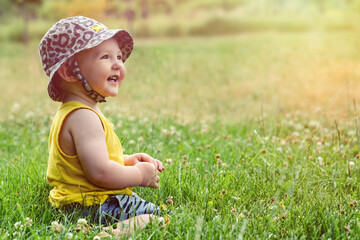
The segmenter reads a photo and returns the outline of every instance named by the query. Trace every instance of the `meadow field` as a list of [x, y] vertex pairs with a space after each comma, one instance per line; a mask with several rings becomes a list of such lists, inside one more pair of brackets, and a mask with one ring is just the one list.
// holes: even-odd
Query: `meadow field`
[[[172, 212], [164, 223], [154, 222], [141, 231], [137, 230], [131, 235], [133, 239], [355, 239], [360, 235], [359, 190], [359, 118], [360, 34], [355, 31], [263, 31], [213, 37], [207, 36], [135, 40], [135, 49], [126, 64], [127, 77], [119, 92], [119, 96], [101, 105], [103, 112], [113, 123], [126, 153], [145, 152], [161, 160], [165, 166], [158, 189], [134, 188], [136, 193]], [[52, 117], [59, 105], [51, 101], [46, 90], [48, 80], [41, 67], [37, 49], [38, 42], [33, 41], [27, 47], [15, 42], [3, 42], [0, 46], [0, 117], [0, 239], [88, 239], [107, 238], [99, 225], [93, 225], [86, 231], [79, 231], [77, 222], [80, 217], [76, 214], [69, 216], [51, 207], [48, 201], [49, 186], [45, 177], [47, 162], [47, 140]]]

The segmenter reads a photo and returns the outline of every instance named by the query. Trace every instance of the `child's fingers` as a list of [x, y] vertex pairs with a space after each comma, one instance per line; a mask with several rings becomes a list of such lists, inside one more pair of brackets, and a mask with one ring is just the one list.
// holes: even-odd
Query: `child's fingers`
[[160, 171], [160, 172], [164, 170], [164, 166], [162, 165], [161, 161], [160, 161], [156, 159], [156, 164], [157, 162], [156, 168], [157, 166], [158, 171]]
[[162, 165], [161, 161], [157, 160], [159, 159], [154, 159], [154, 158], [146, 154], [141, 154], [141, 158], [140, 161], [144, 162], [148, 162], [153, 164], [157, 170], [161, 172], [162, 171], [164, 170], [164, 166]]
[[153, 157], [152, 157], [147, 154], [143, 153], [141, 156], [141, 161], [146, 162], [153, 163], [157, 168], [156, 161]]

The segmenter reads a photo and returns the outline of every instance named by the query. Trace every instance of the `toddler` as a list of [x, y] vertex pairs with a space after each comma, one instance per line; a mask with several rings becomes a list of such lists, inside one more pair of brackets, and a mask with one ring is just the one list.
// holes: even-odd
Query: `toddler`
[[112, 123], [104, 116], [99, 108], [99, 103], [104, 102], [106, 97], [113, 97], [118, 94], [118, 90], [126, 75], [124, 63], [131, 53], [133, 48], [133, 40], [131, 35], [124, 29], [111, 30], [101, 23], [89, 18], [81, 16], [77, 16], [61, 20], [51, 27], [41, 40], [39, 47], [40, 56], [44, 70], [49, 77], [48, 92], [51, 99], [62, 103], [54, 117], [49, 136], [49, 157], [46, 177], [52, 188], [49, 198], [52, 204], [58, 208], [74, 211], [81, 209], [81, 213], [104, 225], [128, 223], [132, 223], [128, 230], [132, 229], [135, 224], [139, 227], [145, 226], [153, 215], [159, 213], [159, 208], [152, 203], [142, 199], [132, 191], [132, 187], [138, 186], [158, 188], [159, 174], [164, 168], [161, 162], [144, 153], [139, 153], [127, 156], [123, 154], [121, 144], [113, 129]]

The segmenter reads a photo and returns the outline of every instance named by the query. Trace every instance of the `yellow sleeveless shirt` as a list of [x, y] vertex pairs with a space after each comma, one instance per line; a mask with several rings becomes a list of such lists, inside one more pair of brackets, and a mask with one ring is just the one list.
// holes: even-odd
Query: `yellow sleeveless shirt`
[[73, 156], [66, 155], [60, 148], [59, 137], [62, 126], [67, 116], [76, 109], [89, 109], [97, 114], [103, 126], [106, 137], [106, 143], [110, 161], [111, 160], [117, 162], [122, 165], [124, 165], [124, 158], [121, 144], [114, 130], [111, 122], [91, 108], [79, 102], [72, 101], [72, 102], [63, 103], [58, 110], [53, 120], [50, 132], [49, 141], [49, 155], [47, 173], [47, 179], [49, 183], [53, 188], [50, 192], [49, 198], [51, 203], [57, 207], [72, 203], [79, 203], [85, 206], [89, 206], [95, 204], [101, 204], [108, 198], [113, 195], [123, 194], [132, 195], [132, 188], [128, 188], [117, 190], [111, 190], [97, 186], [90, 182], [85, 175], [77, 155]]

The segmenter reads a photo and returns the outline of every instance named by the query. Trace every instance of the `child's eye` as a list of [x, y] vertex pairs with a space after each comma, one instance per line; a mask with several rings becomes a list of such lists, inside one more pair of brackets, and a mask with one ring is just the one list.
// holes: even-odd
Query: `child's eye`
[[109, 57], [109, 55], [105, 55], [100, 58], [102, 59], [108, 59]]
[[118, 60], [122, 60], [122, 56], [120, 55], [118, 55], [117, 58]]

